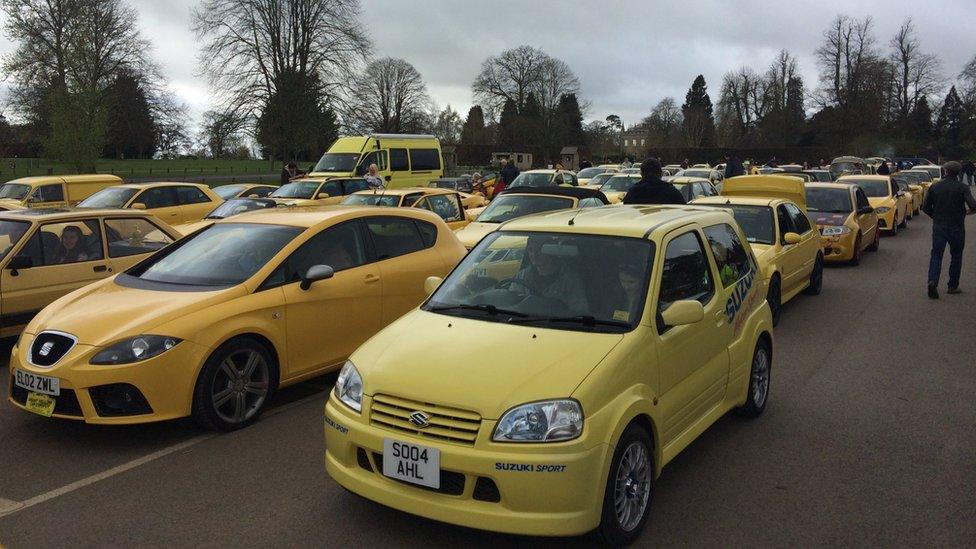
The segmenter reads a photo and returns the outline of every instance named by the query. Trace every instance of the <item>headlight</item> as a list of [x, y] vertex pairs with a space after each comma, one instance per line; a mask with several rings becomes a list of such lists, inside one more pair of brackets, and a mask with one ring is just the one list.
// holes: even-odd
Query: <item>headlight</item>
[[342, 402], [357, 412], [361, 412], [362, 406], [363, 387], [362, 378], [352, 362], [347, 360], [341, 370], [335, 385], [335, 396]]
[[821, 231], [821, 234], [825, 236], [836, 236], [845, 235], [851, 232], [850, 228], [846, 226], [832, 226], [828, 227], [824, 227]]
[[580, 406], [575, 400], [555, 400], [524, 404], [510, 410], [504, 414], [495, 429], [492, 439], [497, 442], [551, 442], [572, 440], [580, 436], [583, 429], [583, 414]]
[[888, 212], [892, 209], [889, 207], [880, 207], [875, 209], [876, 213], [883, 214]]
[[112, 365], [133, 363], [154, 357], [172, 348], [183, 340], [178, 338], [154, 335], [141, 335], [115, 343], [96, 355], [90, 360], [90, 364], [101, 365]]

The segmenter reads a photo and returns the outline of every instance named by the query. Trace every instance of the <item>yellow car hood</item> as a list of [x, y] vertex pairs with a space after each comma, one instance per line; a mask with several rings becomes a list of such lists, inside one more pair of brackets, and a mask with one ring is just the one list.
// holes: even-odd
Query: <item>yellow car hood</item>
[[17, 210], [28, 209], [21, 203], [23, 202], [13, 199], [0, 199], [0, 209], [5, 210]]
[[883, 207], [881, 206], [894, 207], [894, 199], [891, 197], [868, 197], [869, 204], [874, 208]]
[[[77, 337], [80, 344], [99, 346], [108, 344], [123, 338], [146, 333], [152, 333], [153, 329], [173, 320], [221, 303], [244, 294], [245, 290], [241, 285], [230, 288], [207, 292], [185, 291], [159, 291], [130, 288], [117, 284], [113, 278], [84, 287], [64, 297], [46, 308], [33, 319], [27, 329], [32, 333], [47, 330], [55, 330], [69, 333]], [[167, 334], [176, 337], [185, 337], [186, 334]]]
[[485, 236], [498, 229], [500, 223], [485, 223], [473, 222], [454, 233], [464, 246], [469, 249], [475, 245]]
[[214, 223], [215, 219], [205, 219], [200, 221], [182, 224], [173, 226], [174, 229], [179, 232], [182, 236], [186, 236], [198, 230], [208, 226]]
[[364, 391], [370, 395], [383, 394], [474, 411], [487, 419], [498, 419], [508, 409], [525, 402], [570, 397], [586, 377], [623, 338], [622, 334], [589, 333], [489, 322], [414, 310], [388, 327], [357, 350], [351, 359], [364, 379]]

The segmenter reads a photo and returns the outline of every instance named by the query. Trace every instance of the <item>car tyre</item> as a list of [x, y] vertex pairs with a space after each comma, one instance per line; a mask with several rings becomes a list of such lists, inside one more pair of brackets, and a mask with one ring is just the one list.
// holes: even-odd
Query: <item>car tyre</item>
[[758, 417], [764, 412], [768, 399], [770, 387], [771, 375], [772, 357], [768, 342], [764, 339], [760, 339], [757, 343], [750, 371], [750, 377], [745, 404], [736, 409], [737, 414], [743, 417], [752, 418]]
[[879, 250], [880, 242], [880, 228], [876, 228], [875, 233], [875, 237], [873, 243], [866, 249], [871, 252], [876, 252]]
[[647, 522], [654, 482], [654, 469], [653, 446], [650, 436], [645, 429], [635, 423], [626, 428], [615, 449], [604, 495], [600, 526], [598, 532], [603, 541], [610, 546], [624, 546], [633, 543], [639, 535]]
[[898, 218], [894, 217], [892, 226], [891, 231], [891, 236], [898, 236], [899, 230], [899, 226], [900, 228], [901, 224], [897, 219]]
[[907, 228], [908, 224], [908, 218], [907, 213], [906, 215], [898, 226], [898, 228], [904, 229]]
[[862, 237], [859, 233], [855, 240], [854, 244], [852, 257], [849, 263], [851, 266], [855, 266], [859, 265], [861, 258], [861, 251]]
[[781, 283], [778, 273], [771, 278], [769, 287], [767, 291], [767, 299], [772, 315], [773, 326], [778, 325], [780, 319], [782, 303], [781, 300]]
[[822, 255], [818, 254], [815, 263], [814, 267], [811, 273], [808, 286], [805, 291], [808, 295], [820, 295], [823, 284], [824, 260]]
[[211, 354], [201, 370], [194, 391], [192, 417], [199, 425], [209, 430], [232, 431], [245, 427], [255, 422], [264, 410], [266, 403], [274, 393], [278, 376], [278, 366], [272, 354], [263, 343], [253, 338], [241, 337], [227, 341]]

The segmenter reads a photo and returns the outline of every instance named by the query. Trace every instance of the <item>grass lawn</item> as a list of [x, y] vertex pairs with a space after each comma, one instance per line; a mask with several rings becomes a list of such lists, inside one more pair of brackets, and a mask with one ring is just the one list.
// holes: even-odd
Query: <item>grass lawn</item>
[[[164, 180], [167, 175], [178, 176], [237, 175], [276, 173], [282, 169], [279, 161], [272, 166], [268, 160], [176, 159], [172, 160], [109, 160], [97, 160], [95, 172], [115, 174], [123, 178], [140, 177], [159, 177]], [[70, 166], [51, 159], [4, 158], [0, 160], [0, 182], [27, 176], [47, 175], [49, 172], [54, 175], [73, 174], [75, 170]]]

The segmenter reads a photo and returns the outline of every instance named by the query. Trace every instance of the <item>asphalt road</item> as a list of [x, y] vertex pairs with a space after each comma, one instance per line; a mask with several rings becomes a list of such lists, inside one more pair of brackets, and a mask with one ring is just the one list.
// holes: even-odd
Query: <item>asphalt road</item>
[[[801, 296], [786, 305], [777, 336], [770, 404], [764, 416], [753, 422], [730, 416], [718, 422], [668, 466], [657, 483], [648, 527], [640, 543], [649, 546], [972, 546], [976, 534], [976, 268], [972, 246], [967, 252], [962, 286], [967, 293], [931, 301], [923, 293], [929, 238], [929, 220], [917, 217], [906, 232], [883, 240], [880, 253], [866, 255], [860, 267], [828, 268], [821, 297]], [[334, 374], [282, 392], [270, 412], [252, 428], [220, 436], [199, 430], [187, 421], [128, 428], [103, 428], [36, 417], [2, 402], [0, 413], [0, 544], [13, 548], [48, 546], [419, 546], [484, 546], [546, 544], [550, 541], [501, 536], [445, 525], [388, 509], [343, 491], [323, 471], [322, 409]], [[6, 394], [7, 370], [0, 367], [0, 393]], [[970, 219], [970, 235], [976, 235], [976, 220]], [[568, 541], [589, 545], [590, 537]]]

